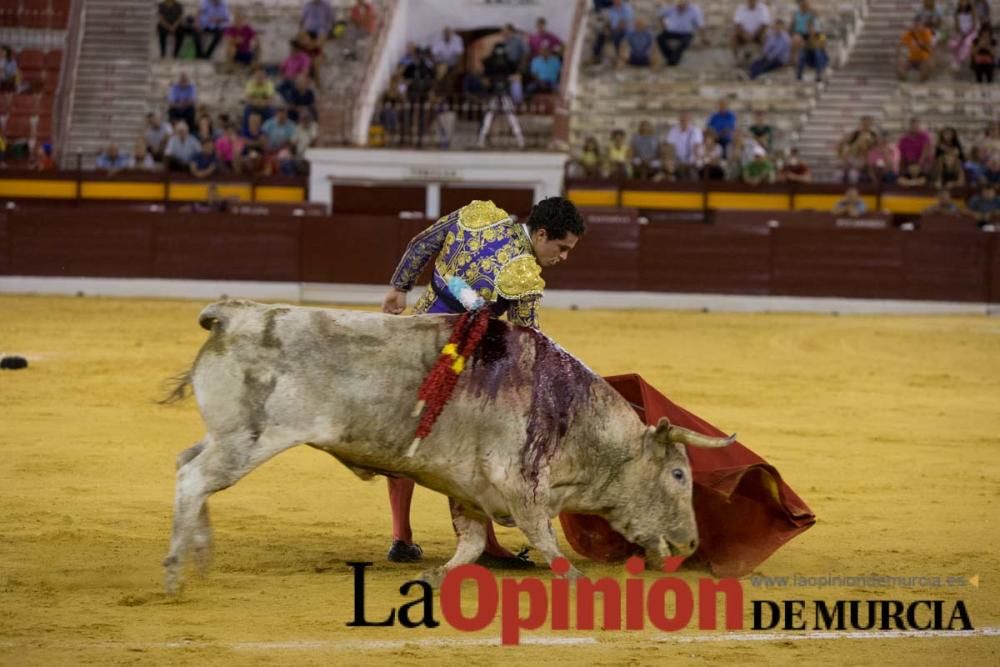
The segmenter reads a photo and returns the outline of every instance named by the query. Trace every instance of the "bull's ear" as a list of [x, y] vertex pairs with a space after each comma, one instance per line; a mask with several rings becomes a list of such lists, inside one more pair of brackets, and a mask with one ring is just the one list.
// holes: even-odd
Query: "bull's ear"
[[669, 420], [665, 417], [661, 417], [655, 427], [650, 426], [649, 429], [653, 439], [658, 444], [666, 446], [671, 442], [669, 434], [671, 427]]

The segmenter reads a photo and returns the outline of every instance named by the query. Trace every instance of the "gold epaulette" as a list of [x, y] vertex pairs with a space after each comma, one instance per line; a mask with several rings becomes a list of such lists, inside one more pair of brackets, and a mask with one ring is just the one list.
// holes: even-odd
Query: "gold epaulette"
[[519, 299], [534, 295], [541, 295], [545, 286], [545, 282], [541, 276], [541, 268], [534, 257], [530, 255], [520, 255], [507, 263], [501, 268], [495, 283], [497, 292], [502, 297], [513, 300]]
[[468, 230], [479, 230], [504, 223], [509, 219], [508, 213], [498, 207], [491, 201], [482, 201], [476, 200], [463, 207], [459, 210], [458, 221], [460, 226]]

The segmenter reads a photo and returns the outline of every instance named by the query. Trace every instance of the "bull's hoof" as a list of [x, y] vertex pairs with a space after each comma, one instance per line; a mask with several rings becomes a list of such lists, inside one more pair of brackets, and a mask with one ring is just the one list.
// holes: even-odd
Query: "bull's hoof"
[[519, 570], [534, 569], [536, 565], [527, 555], [528, 550], [524, 549], [515, 556], [506, 557], [502, 557], [484, 553], [477, 559], [476, 563], [481, 566], [491, 569], [504, 570]]
[[416, 544], [408, 544], [401, 540], [395, 540], [392, 545], [387, 555], [387, 559], [392, 562], [405, 563], [418, 562], [422, 560], [422, 550], [420, 546]]

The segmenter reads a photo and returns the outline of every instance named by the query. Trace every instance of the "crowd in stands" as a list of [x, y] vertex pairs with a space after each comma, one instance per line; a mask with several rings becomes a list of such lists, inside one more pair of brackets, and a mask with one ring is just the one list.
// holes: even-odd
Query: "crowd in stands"
[[998, 59], [997, 44], [991, 19], [991, 8], [988, 0], [957, 0], [952, 16], [946, 19], [945, 15], [936, 0], [922, 0], [921, 6], [900, 38], [901, 49], [898, 67], [898, 75], [901, 80], [907, 80], [914, 71], [920, 80], [927, 81], [939, 67], [938, 46], [946, 47], [951, 69], [957, 71], [970, 68], [977, 83], [992, 83]]

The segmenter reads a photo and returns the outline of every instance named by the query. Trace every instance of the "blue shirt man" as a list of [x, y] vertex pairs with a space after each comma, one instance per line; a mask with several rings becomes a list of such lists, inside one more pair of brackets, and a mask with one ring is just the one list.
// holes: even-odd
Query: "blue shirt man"
[[224, 0], [202, 0], [198, 16], [199, 27], [203, 30], [221, 30], [228, 26], [230, 22], [230, 12]]
[[749, 75], [752, 80], [763, 74], [780, 68], [789, 62], [791, 51], [791, 39], [782, 20], [777, 20], [768, 34], [763, 47], [761, 57], [751, 63]]
[[720, 144], [725, 148], [731, 140], [735, 129], [737, 120], [735, 114], [729, 109], [726, 100], [720, 100], [719, 105], [719, 110], [711, 116], [707, 124], [709, 128], [713, 130], [717, 137]]
[[530, 70], [533, 77], [544, 86], [551, 90], [555, 90], [558, 86], [561, 72], [561, 60], [550, 53], [546, 46], [542, 52], [531, 60]]
[[328, 37], [332, 29], [335, 19], [333, 9], [327, 0], [310, 0], [304, 5], [301, 20], [301, 28], [307, 32], [315, 34], [319, 38], [324, 38]]
[[598, 33], [596, 37], [593, 52], [594, 61], [600, 62], [607, 39], [611, 38], [617, 54], [622, 41], [628, 33], [635, 28], [635, 16], [633, 8], [626, 0], [613, 0], [613, 5], [604, 11], [605, 26]]
[[686, 0], [682, 0], [675, 5], [660, 10], [658, 15], [665, 29], [657, 37], [658, 45], [668, 66], [677, 66], [680, 62], [684, 51], [689, 47], [695, 36], [704, 26], [704, 19], [702, 11], [699, 6]]

